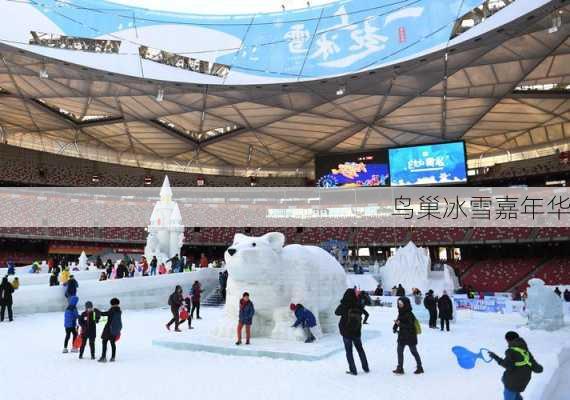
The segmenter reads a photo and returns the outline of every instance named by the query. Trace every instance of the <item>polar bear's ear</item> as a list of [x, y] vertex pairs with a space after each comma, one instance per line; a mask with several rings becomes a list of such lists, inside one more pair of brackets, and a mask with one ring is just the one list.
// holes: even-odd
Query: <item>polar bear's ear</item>
[[240, 233], [236, 233], [234, 236], [233, 243], [236, 244], [237, 244], [247, 238], [247, 236]]
[[282, 233], [278, 232], [271, 232], [262, 236], [262, 239], [266, 240], [275, 251], [281, 251], [284, 245], [285, 241], [285, 237]]

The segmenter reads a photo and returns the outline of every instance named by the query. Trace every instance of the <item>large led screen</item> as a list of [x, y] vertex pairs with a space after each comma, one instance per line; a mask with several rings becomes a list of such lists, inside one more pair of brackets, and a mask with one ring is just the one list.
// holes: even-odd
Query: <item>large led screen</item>
[[467, 182], [467, 175], [464, 142], [452, 142], [448, 143], [435, 144], [389, 149], [389, 161], [391, 181], [391, 186], [435, 185], [440, 184], [454, 184]]
[[386, 152], [382, 150], [368, 153], [358, 153], [318, 156], [316, 158], [316, 172], [317, 186], [324, 187], [356, 187], [385, 186], [389, 186], [389, 172]]

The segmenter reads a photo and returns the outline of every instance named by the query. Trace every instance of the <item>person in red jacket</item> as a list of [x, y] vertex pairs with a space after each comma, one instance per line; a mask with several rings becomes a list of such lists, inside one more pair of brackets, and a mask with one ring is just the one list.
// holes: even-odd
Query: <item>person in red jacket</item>
[[141, 263], [142, 275], [144, 276], [148, 276], [149, 267], [146, 257], [142, 256], [141, 259]]
[[196, 312], [196, 317], [197, 319], [201, 319], [200, 314], [200, 309], [201, 291], [202, 293], [201, 285], [199, 281], [195, 281], [191, 288], [192, 302], [192, 306], [190, 314], [193, 319], [194, 313], [195, 310]]
[[208, 258], [204, 255], [206, 254], [202, 253], [200, 259], [199, 264], [201, 269], [202, 268], [207, 268], [208, 266]]

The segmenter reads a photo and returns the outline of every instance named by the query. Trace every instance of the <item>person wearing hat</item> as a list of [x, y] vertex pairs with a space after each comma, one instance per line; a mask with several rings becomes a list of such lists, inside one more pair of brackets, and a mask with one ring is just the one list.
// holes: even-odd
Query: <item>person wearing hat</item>
[[106, 354], [108, 345], [110, 342], [112, 354], [110, 362], [114, 362], [116, 355], [116, 342], [120, 336], [122, 328], [122, 313], [119, 306], [120, 302], [118, 298], [113, 298], [110, 302], [111, 307], [106, 312], [101, 312], [101, 316], [107, 316], [107, 321], [104, 327], [103, 332], [101, 337], [102, 341], [102, 355], [98, 362], [107, 363]]
[[89, 346], [92, 360], [95, 360], [95, 349], [96, 329], [96, 325], [99, 321], [101, 312], [97, 309], [94, 309], [93, 304], [90, 300], [85, 303], [85, 311], [80, 315], [79, 320], [79, 324], [81, 328], [81, 333], [82, 341], [79, 355], [79, 359], [82, 359], [86, 345], [87, 341], [89, 341]]
[[423, 302], [424, 306], [429, 312], [429, 328], [437, 328], [437, 299], [434, 295], [434, 291], [430, 289], [426, 294]]
[[522, 400], [521, 394], [526, 388], [530, 381], [532, 373], [541, 373], [544, 369], [534, 358], [528, 349], [526, 342], [515, 331], [508, 331], [505, 336], [508, 346], [503, 359], [493, 352], [489, 352], [489, 356], [505, 369], [502, 379], [504, 387], [504, 400]]
[[316, 339], [312, 332], [311, 333], [311, 328], [316, 327], [316, 319], [314, 315], [310, 310], [306, 308], [301, 304], [296, 304], [290, 303], [290, 309], [294, 312], [296, 319], [295, 323], [291, 326], [294, 328], [301, 326], [304, 330], [307, 336], [305, 343], [311, 343], [316, 340]]
[[77, 349], [73, 345], [77, 336], [77, 321], [78, 317], [77, 304], [79, 300], [77, 296], [72, 296], [68, 298], [68, 306], [64, 313], [64, 326], [66, 334], [65, 335], [63, 353], [68, 353], [68, 343], [71, 335], [72, 337], [72, 352], [77, 352]]

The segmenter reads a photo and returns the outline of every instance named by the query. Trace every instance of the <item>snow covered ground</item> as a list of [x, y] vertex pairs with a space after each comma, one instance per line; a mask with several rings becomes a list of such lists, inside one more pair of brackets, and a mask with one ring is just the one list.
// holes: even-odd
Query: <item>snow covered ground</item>
[[[453, 325], [451, 334], [423, 328], [419, 348], [426, 372], [422, 377], [411, 374], [414, 367], [411, 356], [406, 351], [405, 376], [393, 376], [391, 371], [396, 365], [395, 338], [391, 331], [395, 310], [370, 307], [370, 329], [381, 331], [381, 337], [364, 344], [372, 372], [355, 377], [344, 374], [347, 368], [344, 354], [340, 353], [324, 360], [310, 362], [221, 355], [200, 352], [178, 351], [152, 346], [152, 340], [165, 334], [165, 324], [170, 317], [168, 309], [128, 310], [123, 313], [124, 330], [118, 345], [117, 363], [103, 365], [88, 359], [78, 360], [76, 354], [61, 354], [64, 335], [63, 313], [53, 313], [17, 316], [14, 323], [0, 323], [0, 382], [3, 398], [54, 400], [69, 397], [85, 400], [106, 399], [138, 400], [163, 398], [171, 400], [192, 398], [245, 400], [262, 399], [311, 399], [384, 398], [414, 400], [438, 399], [461, 400], [502, 399], [501, 370], [496, 364], [479, 364], [475, 369], [467, 371], [459, 368], [450, 350], [453, 345], [461, 345], [476, 350], [483, 346], [502, 354], [505, 348], [504, 333], [514, 328], [526, 339], [535, 356], [545, 367], [545, 374], [535, 376], [525, 394], [525, 400], [569, 400], [570, 371], [568, 362], [560, 369], [556, 387], [550, 387], [549, 382], [559, 364], [558, 354], [563, 347], [570, 347], [570, 328], [555, 332], [532, 332], [520, 326], [525, 322], [519, 315], [495, 315], [462, 311], [458, 323]], [[195, 330], [166, 334], [185, 336], [211, 330], [221, 316], [221, 309], [204, 308], [202, 312], [203, 320], [194, 321]], [[99, 356], [101, 347], [98, 339], [97, 352]], [[549, 397], [542, 397], [546, 389]]]

